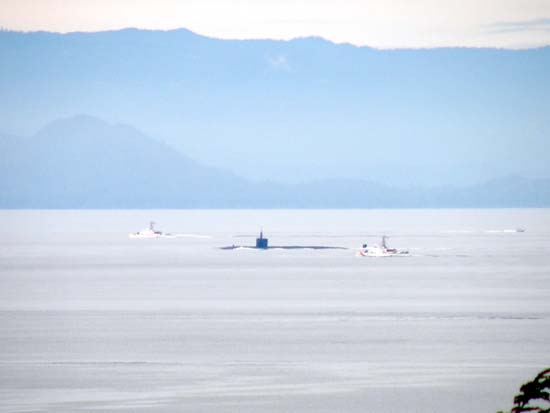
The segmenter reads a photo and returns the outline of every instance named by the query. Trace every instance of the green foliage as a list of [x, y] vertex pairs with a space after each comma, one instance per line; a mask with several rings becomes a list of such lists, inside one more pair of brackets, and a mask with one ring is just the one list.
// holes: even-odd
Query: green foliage
[[[520, 393], [514, 397], [514, 406], [511, 411], [511, 413], [533, 412], [538, 413], [550, 413], [550, 368], [548, 368], [539, 373], [532, 381], [523, 384], [520, 388]], [[497, 412], [501, 413], [505, 412]]]

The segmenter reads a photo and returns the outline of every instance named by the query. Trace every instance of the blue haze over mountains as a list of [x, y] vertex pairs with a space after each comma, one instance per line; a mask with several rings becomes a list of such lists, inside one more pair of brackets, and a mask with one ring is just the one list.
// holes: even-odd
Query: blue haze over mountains
[[394, 207], [437, 206], [550, 206], [550, 47], [530, 50], [465, 49], [385, 50], [334, 44], [316, 37], [290, 41], [209, 39], [182, 29], [168, 32], [129, 29], [111, 32], [69, 34], [0, 32], [0, 151], [0, 207]]

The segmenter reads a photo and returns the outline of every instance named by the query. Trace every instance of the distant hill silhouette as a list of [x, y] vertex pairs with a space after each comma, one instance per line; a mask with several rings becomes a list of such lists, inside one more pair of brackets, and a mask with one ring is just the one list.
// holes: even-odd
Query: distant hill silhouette
[[167, 207], [178, 205], [188, 207], [231, 203], [236, 196], [226, 189], [238, 189], [242, 181], [230, 174], [201, 166], [161, 142], [149, 138], [131, 127], [120, 125], [111, 125], [90, 116], [77, 116], [51, 123], [30, 138], [4, 139], [1, 145], [2, 158], [0, 189], [2, 206], [46, 208], [69, 207], [79, 208], [138, 207]]
[[482, 185], [460, 188], [396, 188], [363, 180], [335, 179], [293, 184], [251, 181], [224, 170], [203, 166], [163, 143], [147, 136], [130, 126], [111, 124], [90, 116], [79, 115], [50, 123], [32, 137], [0, 136], [0, 208], [254, 208], [258, 207], [277, 208], [440, 207], [465, 207], [550, 206], [550, 181], [511, 177], [491, 181]]
[[381, 50], [344, 44], [338, 45], [319, 38], [305, 38], [288, 41], [258, 40], [218, 40], [197, 35], [187, 30], [155, 31], [128, 29], [116, 31], [65, 34], [0, 32], [0, 130], [16, 135], [28, 136], [53, 119], [85, 113], [114, 122], [127, 123], [167, 143], [201, 163], [224, 168], [252, 179], [299, 183], [303, 181], [346, 178], [375, 181], [390, 186], [466, 186], [509, 174], [550, 179], [550, 48], [518, 50], [451, 48], [411, 50]]

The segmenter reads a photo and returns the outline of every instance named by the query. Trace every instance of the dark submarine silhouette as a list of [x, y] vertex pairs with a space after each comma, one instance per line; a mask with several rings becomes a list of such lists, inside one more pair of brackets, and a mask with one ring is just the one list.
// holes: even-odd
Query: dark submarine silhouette
[[238, 245], [234, 245], [222, 247], [219, 248], [225, 250], [231, 250], [241, 248], [245, 248], [265, 250], [272, 249], [285, 249], [289, 250], [302, 249], [307, 249], [322, 250], [333, 249], [346, 250], [349, 248], [335, 246], [303, 245], [291, 245], [273, 246], [269, 246], [269, 240], [263, 236], [263, 230], [261, 230], [258, 238], [256, 238], [256, 242], [255, 246]]

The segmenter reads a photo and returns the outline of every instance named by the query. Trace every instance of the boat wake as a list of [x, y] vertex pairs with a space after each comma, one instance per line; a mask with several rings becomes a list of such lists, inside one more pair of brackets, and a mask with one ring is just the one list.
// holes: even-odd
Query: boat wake
[[449, 230], [443, 231], [443, 233], [450, 234], [494, 234], [517, 233], [522, 233], [527, 231], [523, 228], [509, 228], [507, 229], [500, 229], [478, 230], [472, 230], [468, 229], [460, 230]]
[[483, 231], [486, 233], [521, 233], [525, 232], [525, 229], [519, 228], [515, 228], [517, 229], [499, 229], [489, 230]]
[[185, 233], [177, 233], [171, 234], [173, 233], [169, 234], [166, 234], [162, 235], [162, 238], [184, 238], [205, 239], [211, 239], [212, 237], [208, 235], [195, 234]]
[[199, 234], [183, 233], [165, 233], [154, 228], [155, 222], [151, 221], [149, 227], [137, 232], [129, 234], [129, 238], [134, 239], [142, 239], [165, 238], [186, 238], [203, 239], [207, 239], [211, 238], [211, 236]]

